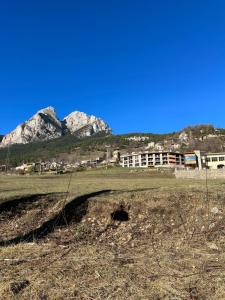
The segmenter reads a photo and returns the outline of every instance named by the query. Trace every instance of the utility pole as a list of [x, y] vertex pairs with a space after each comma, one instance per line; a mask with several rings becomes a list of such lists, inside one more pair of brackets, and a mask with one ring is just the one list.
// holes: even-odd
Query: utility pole
[[5, 168], [5, 172], [7, 173], [9, 169], [10, 154], [10, 148], [9, 143], [7, 149], [6, 161], [5, 166], [6, 164]]
[[110, 156], [111, 145], [107, 145], [105, 146], [107, 151], [106, 155], [107, 169], [108, 167]]
[[42, 173], [42, 161], [40, 159], [39, 166], [39, 175], [43, 174]]
[[76, 147], [75, 150], [75, 154], [76, 152], [75, 157], [75, 161], [78, 163], [76, 164], [80, 164], [79, 160], [80, 158], [80, 147]]

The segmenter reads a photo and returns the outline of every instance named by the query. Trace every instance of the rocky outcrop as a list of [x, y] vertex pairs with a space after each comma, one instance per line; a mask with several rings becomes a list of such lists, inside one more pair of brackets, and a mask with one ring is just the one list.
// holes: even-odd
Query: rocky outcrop
[[189, 138], [188, 134], [184, 131], [182, 131], [179, 135], [179, 140], [182, 142], [187, 142]]
[[31, 118], [27, 121], [17, 126], [15, 130], [3, 137], [0, 147], [5, 147], [9, 145], [18, 144], [27, 144], [33, 142], [44, 141], [57, 138], [63, 135], [67, 134], [71, 134], [80, 137], [90, 136], [96, 133], [104, 131], [105, 132], [110, 132], [109, 126], [102, 120], [94, 116], [89, 116], [84, 113], [75, 111], [68, 116], [62, 121], [59, 120], [53, 107], [48, 107], [39, 111]]
[[102, 120], [92, 115], [90, 116], [85, 113], [77, 111], [76, 111], [68, 115], [64, 120], [64, 122], [65, 126], [71, 134], [76, 134], [77, 130], [81, 131], [82, 127], [84, 129], [83, 132], [83, 136], [90, 136], [93, 134], [104, 131], [105, 132], [110, 132], [110, 129], [107, 123], [106, 123]]
[[5, 136], [4, 137], [1, 143], [2, 147], [13, 144], [25, 144], [36, 141], [42, 141], [56, 138], [62, 136], [62, 126], [61, 122], [57, 117], [54, 108], [49, 107], [39, 111], [32, 117], [27, 121], [17, 126], [15, 130]]

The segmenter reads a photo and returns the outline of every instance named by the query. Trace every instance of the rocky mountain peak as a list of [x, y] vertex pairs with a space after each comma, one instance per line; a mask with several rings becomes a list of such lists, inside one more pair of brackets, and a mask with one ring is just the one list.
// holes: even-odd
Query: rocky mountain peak
[[50, 121], [56, 124], [61, 128], [62, 127], [62, 123], [57, 116], [56, 112], [54, 108], [55, 107], [49, 106], [49, 107], [39, 110], [36, 115], [38, 115], [42, 117], [43, 119], [45, 115], [47, 117], [46, 121]]
[[51, 114], [56, 115], [56, 112], [54, 107], [50, 106], [45, 108], [44, 108], [38, 111], [37, 113]]
[[84, 127], [84, 126], [87, 127], [87, 125], [91, 125], [91, 132], [90, 130], [88, 134], [85, 135], [90, 135], [94, 133], [101, 132], [101, 131], [110, 132], [111, 130], [108, 125], [108, 124], [103, 121], [103, 120], [92, 115], [90, 116], [83, 112], [75, 111], [63, 119], [67, 128], [72, 134]]
[[11, 132], [3, 137], [0, 147], [5, 147], [9, 145], [16, 144], [26, 144], [32, 142], [43, 141], [57, 138], [65, 134], [69, 133], [75, 135], [79, 137], [90, 136], [93, 134], [103, 131], [106, 132], [110, 132], [109, 126], [102, 120], [94, 116], [90, 116], [82, 112], [76, 111], [65, 117], [63, 121], [58, 118], [55, 109], [50, 106], [40, 110], [33, 116], [30, 119], [19, 125]]

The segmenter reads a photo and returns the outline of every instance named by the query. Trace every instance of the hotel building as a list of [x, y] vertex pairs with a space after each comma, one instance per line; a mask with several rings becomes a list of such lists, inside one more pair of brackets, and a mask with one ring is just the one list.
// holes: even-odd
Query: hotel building
[[134, 168], [143, 167], [141, 168], [156, 167], [173, 167], [171, 168], [180, 167], [184, 167], [184, 155], [178, 152], [165, 151], [155, 152], [145, 151], [143, 152], [137, 152], [139, 153], [134, 152], [130, 154], [121, 155], [120, 160], [120, 165], [123, 167]]

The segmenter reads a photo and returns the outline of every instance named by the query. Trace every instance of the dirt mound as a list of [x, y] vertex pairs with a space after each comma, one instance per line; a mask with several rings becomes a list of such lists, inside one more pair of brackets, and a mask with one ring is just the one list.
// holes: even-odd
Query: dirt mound
[[[27, 214], [42, 208], [44, 217], [37, 220], [41, 225], [29, 229], [29, 237], [35, 236], [39, 243], [18, 245], [9, 249], [2, 247], [1, 257], [8, 259], [1, 265], [7, 280], [16, 272], [27, 277], [19, 278], [13, 275], [13, 282], [25, 282], [30, 281], [28, 285], [19, 291], [21, 299], [28, 299], [31, 295], [35, 295], [34, 299], [53, 299], [51, 294], [57, 292], [57, 299], [156, 299], [178, 299], [185, 300], [224, 299], [224, 286], [223, 279], [225, 275], [224, 262], [225, 203], [223, 193], [219, 194], [197, 192], [187, 193], [150, 190], [145, 190], [137, 192], [101, 191], [81, 196], [70, 200], [61, 210], [56, 210], [60, 198], [48, 201], [40, 199], [31, 203], [27, 202], [22, 209], [0, 222], [7, 232], [7, 227], [3, 222], [15, 222], [28, 225], [24, 209], [27, 208]], [[12, 282], [5, 283], [2, 291], [10, 289]], [[27, 231], [23, 228], [22, 237]], [[7, 210], [2, 216], [11, 212]], [[53, 215], [51, 209], [58, 213]], [[9, 231], [7, 237], [11, 237]], [[14, 237], [18, 237], [14, 232]]]
[[62, 193], [58, 194], [35, 195], [9, 201], [2, 205], [0, 215], [0, 245], [5, 246], [11, 244], [16, 244], [20, 242], [28, 242], [37, 240], [47, 235], [59, 227], [64, 226], [69, 226], [70, 223], [74, 223], [80, 222], [83, 216], [86, 212], [88, 198], [96, 196], [109, 191], [107, 190], [97, 192], [81, 196], [74, 199], [69, 199], [67, 204], [67, 195]]
[[0, 206], [0, 244], [4, 245], [9, 240], [11, 240], [24, 236], [31, 231], [40, 226], [54, 213], [54, 209], [56, 209], [57, 204], [65, 198], [65, 194], [61, 193], [57, 194], [49, 194], [35, 195], [13, 199], [10, 200], [4, 203]]

